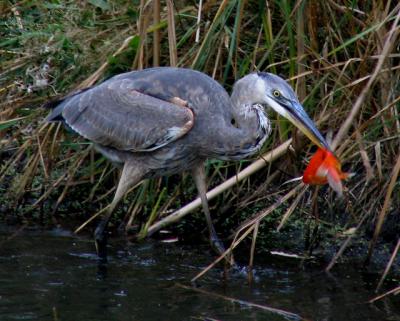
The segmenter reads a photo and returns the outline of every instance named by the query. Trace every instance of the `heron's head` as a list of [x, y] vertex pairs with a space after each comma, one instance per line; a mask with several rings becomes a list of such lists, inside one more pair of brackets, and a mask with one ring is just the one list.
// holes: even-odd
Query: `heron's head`
[[329, 145], [325, 139], [318, 130], [313, 122], [305, 111], [298, 99], [297, 96], [289, 84], [283, 79], [271, 73], [259, 72], [261, 73], [257, 73], [258, 77], [256, 84], [256, 91], [258, 92], [260, 103], [268, 105], [279, 114], [287, 119], [303, 132], [310, 140], [318, 146], [330, 150]]

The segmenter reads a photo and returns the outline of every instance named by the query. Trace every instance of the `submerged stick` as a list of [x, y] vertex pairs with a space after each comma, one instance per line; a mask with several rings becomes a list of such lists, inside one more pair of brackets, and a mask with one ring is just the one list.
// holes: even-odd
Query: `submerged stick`
[[391, 294], [398, 295], [396, 294], [400, 293], [400, 286], [397, 287], [378, 296], [368, 301], [368, 303], [372, 303], [385, 297]]
[[[250, 165], [236, 175], [219, 185], [207, 193], [207, 199], [210, 200], [214, 198], [226, 190], [232, 187], [236, 184], [267, 165], [268, 163], [273, 161], [285, 154], [289, 147], [292, 141], [291, 139], [288, 140], [271, 151], [265, 154], [259, 159], [255, 161]], [[161, 220], [149, 227], [148, 231], [147, 236], [149, 236], [168, 225], [178, 221], [185, 216], [190, 213], [197, 208], [201, 206], [201, 202], [200, 198], [196, 198], [195, 200], [176, 211], [165, 218]]]
[[[272, 205], [265, 210], [261, 211], [255, 215], [250, 219], [246, 221], [236, 230], [235, 235], [231, 244], [229, 248], [210, 264], [199, 273], [195, 277], [191, 279], [191, 282], [194, 282], [208, 272], [212, 268], [228, 255], [254, 230], [259, 222], [281, 205], [296, 194], [304, 185], [303, 184], [299, 184], [291, 189], [288, 193], [283, 196]], [[243, 234], [239, 236], [243, 231]]]
[[208, 297], [210, 296], [215, 298], [219, 298], [234, 303], [247, 306], [253, 308], [253, 307], [267, 311], [272, 313], [277, 314], [289, 319], [294, 320], [304, 320], [304, 318], [297, 314], [280, 309], [274, 308], [268, 306], [250, 302], [244, 300], [238, 299], [213, 292], [194, 287], [187, 286], [179, 283], [175, 285], [186, 290], [190, 290], [198, 293], [206, 295]]

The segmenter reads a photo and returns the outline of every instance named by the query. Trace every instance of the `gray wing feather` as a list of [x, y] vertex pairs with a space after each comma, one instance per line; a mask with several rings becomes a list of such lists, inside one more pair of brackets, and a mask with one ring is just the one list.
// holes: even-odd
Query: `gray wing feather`
[[112, 79], [83, 93], [75, 96], [65, 102], [62, 111], [62, 115], [68, 125], [79, 134], [92, 141], [101, 145], [108, 146], [121, 150], [138, 151], [151, 151], [162, 147], [186, 134], [192, 127], [194, 122], [193, 113], [190, 108], [178, 105], [138, 92], [135, 88], [134, 82], [128, 79]]

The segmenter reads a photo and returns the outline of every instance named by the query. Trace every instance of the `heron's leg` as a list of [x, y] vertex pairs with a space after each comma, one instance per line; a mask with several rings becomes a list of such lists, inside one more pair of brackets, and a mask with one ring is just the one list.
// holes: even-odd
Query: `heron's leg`
[[207, 196], [206, 195], [207, 191], [205, 170], [203, 164], [200, 164], [192, 169], [192, 174], [201, 199], [202, 205], [209, 231], [210, 235], [210, 242], [213, 249], [219, 254], [225, 253], [225, 248], [223, 244], [218, 237], [212, 222], [208, 204]]
[[94, 233], [96, 249], [98, 255], [100, 259], [105, 260], [107, 259], [107, 227], [114, 210], [120, 201], [129, 189], [136, 184], [141, 181], [144, 175], [143, 169], [136, 165], [126, 162], [124, 165], [118, 185], [112, 202], [109, 206], [106, 213], [102, 218], [100, 222], [96, 228]]

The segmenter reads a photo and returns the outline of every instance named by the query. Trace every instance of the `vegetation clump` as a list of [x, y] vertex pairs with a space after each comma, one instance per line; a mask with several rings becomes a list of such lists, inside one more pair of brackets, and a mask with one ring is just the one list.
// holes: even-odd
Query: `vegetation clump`
[[[93, 85], [117, 73], [161, 65], [170, 65], [197, 69], [215, 78], [229, 90], [235, 79], [254, 71], [266, 71], [284, 75], [296, 90], [301, 101], [322, 132], [333, 136], [333, 148], [344, 165], [344, 170], [356, 175], [347, 181], [343, 199], [338, 199], [328, 187], [306, 187], [297, 183], [281, 184], [301, 175], [314, 148], [281, 118], [274, 119], [273, 133], [260, 155], [293, 138], [278, 162], [272, 161], [255, 175], [243, 179], [211, 202], [218, 229], [227, 235], [234, 231], [232, 246], [248, 239], [253, 254], [257, 237], [266, 248], [273, 231], [303, 231], [304, 246], [300, 249], [309, 255], [326, 240], [337, 245], [331, 257], [330, 269], [348, 247], [363, 239], [363, 257], [371, 258], [377, 244], [384, 240], [388, 262], [391, 255], [398, 258], [400, 191], [400, 76], [398, 51], [400, 6], [396, 1], [383, 2], [376, 0], [362, 1], [209, 1], [205, 2], [200, 13], [196, 2], [178, 1], [128, 1], [124, 0], [62, 1], [3, 1], [0, 5], [0, 94], [1, 212], [5, 220], [22, 223], [63, 224], [71, 220], [83, 222], [108, 204], [114, 191], [118, 170], [94, 151], [88, 142], [63, 129], [60, 124], [42, 122], [48, 111], [41, 107], [47, 102], [76, 90]], [[196, 192], [191, 178], [174, 176], [143, 183], [132, 191], [120, 207], [114, 223], [139, 231], [143, 237], [153, 225], [195, 198]], [[209, 159], [207, 170], [211, 187], [215, 187], [250, 164], [250, 160], [232, 164]], [[192, 217], [177, 224], [184, 230], [193, 228]]]

